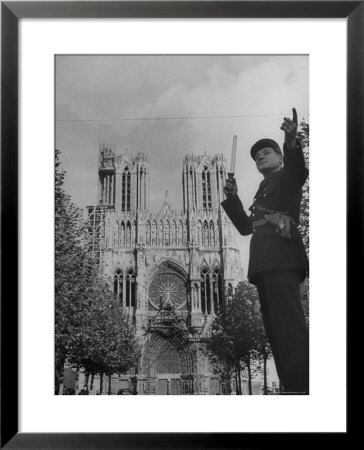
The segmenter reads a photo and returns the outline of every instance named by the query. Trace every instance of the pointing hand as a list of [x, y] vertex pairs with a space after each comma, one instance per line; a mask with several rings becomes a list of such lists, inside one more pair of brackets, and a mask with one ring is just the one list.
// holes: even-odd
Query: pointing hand
[[298, 125], [297, 112], [295, 108], [292, 109], [293, 115], [293, 116], [292, 120], [288, 118], [284, 117], [284, 121], [281, 126], [280, 129], [284, 131], [285, 135], [285, 142], [289, 148], [295, 148], [296, 142], [296, 138]]

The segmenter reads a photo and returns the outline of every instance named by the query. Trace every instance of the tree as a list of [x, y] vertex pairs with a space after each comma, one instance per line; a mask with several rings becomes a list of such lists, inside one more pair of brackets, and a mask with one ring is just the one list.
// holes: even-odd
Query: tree
[[239, 297], [245, 303], [246, 307], [249, 311], [250, 320], [255, 331], [251, 350], [244, 359], [248, 378], [249, 393], [252, 394], [252, 389], [251, 382], [253, 373], [261, 372], [261, 362], [263, 362], [263, 371], [264, 387], [263, 391], [265, 395], [268, 393], [267, 378], [267, 361], [272, 355], [271, 348], [265, 331], [258, 293], [254, 285], [247, 282], [240, 282], [235, 292], [235, 297]]
[[102, 392], [102, 381], [104, 373], [110, 377], [115, 373], [124, 373], [137, 364], [141, 355], [140, 351], [140, 347], [135, 333], [135, 329], [131, 321], [124, 311], [118, 300], [111, 294], [107, 284], [102, 288], [100, 282], [101, 291], [95, 296], [97, 301], [92, 301], [86, 317], [80, 324], [80, 329], [77, 337], [78, 341], [68, 359], [69, 363], [76, 367], [84, 367], [86, 374], [86, 385], [88, 382], [88, 376], [91, 375], [93, 379], [96, 374], [100, 374], [101, 382], [101, 394]]
[[65, 174], [60, 163], [60, 152], [56, 149], [55, 156], [55, 355], [56, 377], [56, 393], [63, 378], [64, 366], [67, 362], [78, 368], [84, 368], [86, 372], [91, 374], [100, 373], [121, 373], [136, 365], [140, 354], [139, 346], [135, 334], [135, 330], [129, 319], [125, 314], [106, 281], [100, 275], [96, 264], [88, 252], [88, 234], [83, 222], [81, 212], [72, 202], [70, 197], [64, 190], [64, 182]]
[[[299, 228], [303, 238], [303, 242], [308, 256], [309, 256], [309, 177], [308, 177], [302, 189], [302, 198], [300, 214], [300, 226]], [[297, 135], [300, 140], [303, 150], [305, 160], [307, 167], [309, 164], [309, 124], [303, 119], [300, 124]], [[301, 286], [301, 292], [302, 302], [307, 324], [309, 321], [309, 285], [307, 277]]]
[[256, 314], [258, 298], [255, 288], [247, 282], [242, 282], [238, 284], [233, 295], [228, 292], [224, 303], [219, 309], [211, 329], [211, 337], [207, 345], [211, 360], [215, 363], [220, 363], [225, 369], [233, 372], [235, 376], [238, 395], [242, 395], [241, 386], [242, 372], [245, 368], [248, 376], [249, 394], [252, 395], [252, 387], [251, 383], [253, 374], [260, 367], [257, 365], [259, 358], [258, 345], [260, 328], [256, 326]]
[[63, 378], [63, 370], [66, 359], [70, 351], [71, 343], [80, 318], [81, 305], [86, 301], [90, 284], [88, 282], [94, 267], [82, 247], [84, 238], [83, 227], [79, 212], [63, 188], [65, 175], [60, 162], [60, 151], [56, 149], [55, 156], [55, 354], [56, 376], [56, 391]]
[[[307, 253], [309, 256], [309, 175], [302, 189], [302, 199], [300, 213], [300, 225], [299, 229], [303, 237], [303, 242]], [[304, 121], [301, 121], [297, 135], [301, 143], [305, 160], [306, 166], [310, 165], [309, 164], [309, 124]]]
[[267, 371], [267, 362], [270, 357], [272, 357], [272, 351], [268, 339], [266, 335], [262, 317], [260, 309], [257, 309], [255, 321], [257, 329], [256, 350], [257, 348], [258, 357], [262, 360], [263, 364], [263, 394], [266, 395], [268, 394]]

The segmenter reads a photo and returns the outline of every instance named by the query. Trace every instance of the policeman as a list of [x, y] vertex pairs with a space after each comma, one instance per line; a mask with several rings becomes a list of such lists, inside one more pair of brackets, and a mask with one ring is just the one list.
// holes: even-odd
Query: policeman
[[258, 170], [264, 177], [255, 196], [253, 205], [249, 209], [251, 215], [247, 214], [237, 194], [236, 178], [228, 178], [224, 190], [226, 198], [221, 204], [234, 225], [242, 235], [252, 234], [248, 275], [249, 282], [256, 285], [259, 296], [265, 329], [271, 347], [279, 377], [285, 394], [309, 394], [309, 335], [301, 302], [300, 283], [305, 279], [308, 269], [308, 259], [303, 245], [302, 238], [297, 228], [299, 223], [302, 188], [308, 175], [301, 146], [297, 136], [297, 112], [293, 107], [293, 119], [284, 118], [281, 128], [285, 134], [285, 141], [283, 147], [283, 155], [278, 144], [273, 139], [262, 139], [255, 143], [251, 149], [251, 155], [255, 162]]

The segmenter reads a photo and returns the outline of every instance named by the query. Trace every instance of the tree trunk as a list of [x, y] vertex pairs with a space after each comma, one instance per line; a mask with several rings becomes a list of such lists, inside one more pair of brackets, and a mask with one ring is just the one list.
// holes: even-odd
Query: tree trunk
[[235, 391], [236, 395], [240, 395], [239, 392], [238, 381], [237, 368], [235, 371]]
[[248, 376], [248, 381], [249, 395], [252, 395], [252, 377], [250, 361], [249, 359], [247, 364]]
[[89, 372], [85, 372], [85, 378], [84, 387], [85, 385], [88, 391], [89, 379]]
[[237, 382], [239, 387], [238, 388], [237, 395], [242, 395], [241, 377], [241, 371], [240, 366], [238, 366], [237, 371]]
[[63, 393], [64, 372], [65, 356], [62, 356], [56, 363], [56, 367], [55, 388], [55, 394], [58, 395], [62, 395]]
[[95, 374], [93, 372], [91, 378], [90, 390], [90, 394], [93, 389], [94, 387], [94, 378]]
[[109, 375], [108, 378], [108, 395], [111, 395], [111, 375]]
[[102, 373], [100, 373], [100, 395], [104, 394], [103, 393], [103, 378], [104, 374]]
[[75, 395], [78, 395], [80, 390], [79, 381], [79, 368], [76, 368], [75, 383]]
[[267, 355], [268, 354], [264, 353], [263, 358], [263, 365], [264, 383], [264, 392], [263, 390], [264, 395], [266, 395], [268, 394], [267, 381]]

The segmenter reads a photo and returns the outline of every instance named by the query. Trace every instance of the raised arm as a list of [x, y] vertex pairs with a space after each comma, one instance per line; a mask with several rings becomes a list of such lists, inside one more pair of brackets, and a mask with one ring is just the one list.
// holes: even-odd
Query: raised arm
[[251, 216], [247, 215], [243, 207], [242, 203], [237, 194], [237, 187], [235, 178], [228, 178], [225, 185], [224, 190], [225, 194], [227, 197], [221, 204], [226, 213], [239, 233], [243, 235], [248, 235], [253, 232]]
[[304, 156], [301, 145], [297, 137], [297, 131], [298, 125], [297, 112], [295, 108], [292, 109], [293, 115], [292, 120], [285, 117], [281, 127], [285, 134], [285, 140], [283, 148], [284, 157], [283, 161], [284, 167], [284, 178], [288, 189], [294, 189], [301, 188], [307, 179], [308, 174], [308, 170], [305, 166]]

